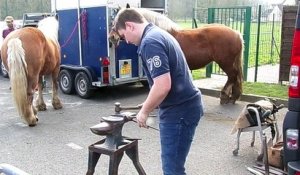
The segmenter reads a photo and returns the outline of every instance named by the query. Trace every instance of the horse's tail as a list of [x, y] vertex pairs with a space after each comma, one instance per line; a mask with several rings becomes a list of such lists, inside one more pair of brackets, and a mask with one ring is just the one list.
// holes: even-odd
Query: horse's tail
[[238, 38], [240, 45], [240, 49], [238, 53], [235, 58], [235, 61], [234, 66], [237, 70], [238, 71], [237, 74], [237, 84], [238, 88], [240, 91], [240, 93], [242, 93], [242, 89], [243, 75], [243, 58], [244, 46], [244, 42], [243, 37], [241, 33], [237, 31], [238, 37], [240, 38]]
[[10, 80], [11, 84], [11, 88], [15, 103], [20, 116], [24, 118], [24, 113], [26, 109], [27, 97], [27, 85], [28, 87], [27, 78], [27, 64], [25, 61], [25, 52], [22, 46], [22, 41], [18, 38], [14, 38], [10, 40], [9, 40], [7, 45], [8, 49], [7, 51], [8, 57], [7, 55], [8, 63]]

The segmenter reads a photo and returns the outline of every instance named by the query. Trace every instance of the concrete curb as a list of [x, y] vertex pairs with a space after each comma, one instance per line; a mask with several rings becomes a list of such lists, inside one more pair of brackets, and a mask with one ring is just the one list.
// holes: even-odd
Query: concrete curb
[[[260, 100], [267, 99], [271, 100], [275, 105], [278, 105], [283, 104], [286, 108], [288, 105], [288, 100], [275, 98], [272, 98], [264, 96], [260, 96], [249, 94], [242, 94], [239, 100], [248, 102], [253, 103]], [[220, 90], [213, 89], [199, 88], [199, 89], [203, 95], [205, 95], [219, 98], [220, 96]]]

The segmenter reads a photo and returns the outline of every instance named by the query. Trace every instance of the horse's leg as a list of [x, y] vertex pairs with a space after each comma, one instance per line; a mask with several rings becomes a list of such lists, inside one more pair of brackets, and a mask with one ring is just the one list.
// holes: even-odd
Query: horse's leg
[[42, 77], [39, 77], [38, 84], [38, 95], [36, 99], [36, 107], [38, 111], [45, 111], [47, 109], [46, 106], [46, 105], [44, 101], [42, 92], [43, 88], [43, 81]]
[[[221, 104], [230, 103], [235, 104], [235, 101], [238, 100], [242, 92], [242, 82], [239, 80], [238, 79], [237, 74], [227, 74], [228, 78], [226, 84], [222, 90], [221, 95]], [[225, 88], [226, 86], [226, 90]]]
[[243, 76], [242, 68], [243, 52], [243, 40], [240, 34], [239, 33], [240, 37], [240, 42], [236, 42], [236, 44], [240, 43], [241, 46], [239, 51], [234, 58], [234, 64], [233, 62], [232, 73], [233, 71], [232, 75], [231, 73], [233, 85], [232, 88], [232, 92], [230, 101], [233, 105], [235, 102], [235, 101], [239, 99], [241, 94], [242, 94], [242, 90]]
[[233, 80], [232, 93], [230, 101], [233, 105], [235, 102], [235, 101], [239, 99], [242, 93], [242, 85], [243, 81], [241, 67], [239, 67], [236, 72], [233, 76], [234, 76]]
[[28, 81], [27, 94], [27, 104], [25, 112], [24, 117], [27, 122], [29, 126], [35, 126], [37, 124], [38, 118], [36, 115], [37, 112], [36, 111], [34, 108], [33, 103], [34, 92], [35, 88], [33, 87], [36, 87], [36, 84], [30, 81]]
[[33, 106], [35, 105], [32, 105], [32, 109], [35, 116], [37, 115], [37, 109]]
[[61, 109], [62, 107], [62, 105], [60, 100], [58, 96], [58, 81], [57, 83], [59, 72], [59, 68], [58, 66], [52, 74], [52, 92], [53, 90], [52, 95], [52, 105], [54, 109]]
[[239, 99], [242, 93], [242, 82], [238, 81], [235, 81], [235, 82], [232, 87], [232, 93], [230, 101], [230, 103], [235, 104], [235, 101]]
[[229, 103], [230, 99], [231, 87], [233, 86], [230, 84], [230, 80], [228, 76], [228, 79], [225, 85], [222, 89], [220, 93], [220, 104], [225, 104]]

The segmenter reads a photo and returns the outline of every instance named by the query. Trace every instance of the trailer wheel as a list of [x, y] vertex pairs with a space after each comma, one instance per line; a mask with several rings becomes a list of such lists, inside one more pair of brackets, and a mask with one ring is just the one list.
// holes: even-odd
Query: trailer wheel
[[8, 73], [3, 64], [1, 60], [1, 72], [3, 77], [8, 78], [9, 77]]
[[91, 82], [89, 78], [86, 74], [87, 73], [81, 72], [77, 73], [77, 74], [75, 78], [75, 88], [77, 93], [80, 97], [85, 99], [90, 98], [94, 91], [93, 90], [91, 87]]
[[69, 70], [64, 69], [60, 71], [59, 76], [59, 86], [62, 92], [66, 94], [70, 94], [74, 93], [74, 74], [69, 71]]

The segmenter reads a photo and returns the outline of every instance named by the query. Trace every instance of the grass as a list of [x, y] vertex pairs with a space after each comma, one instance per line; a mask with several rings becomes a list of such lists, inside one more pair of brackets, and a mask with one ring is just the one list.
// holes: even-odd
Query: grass
[[252, 94], [256, 95], [269, 97], [276, 98], [284, 99], [288, 99], [288, 86], [286, 85], [275, 84], [261, 83], [256, 82], [254, 83], [248, 82], [244, 82], [243, 85], [243, 94]]
[[205, 78], [206, 78], [206, 74], [204, 73], [206, 73], [205, 68], [203, 68], [201, 69], [193, 70], [192, 72], [192, 76], [194, 80]]

